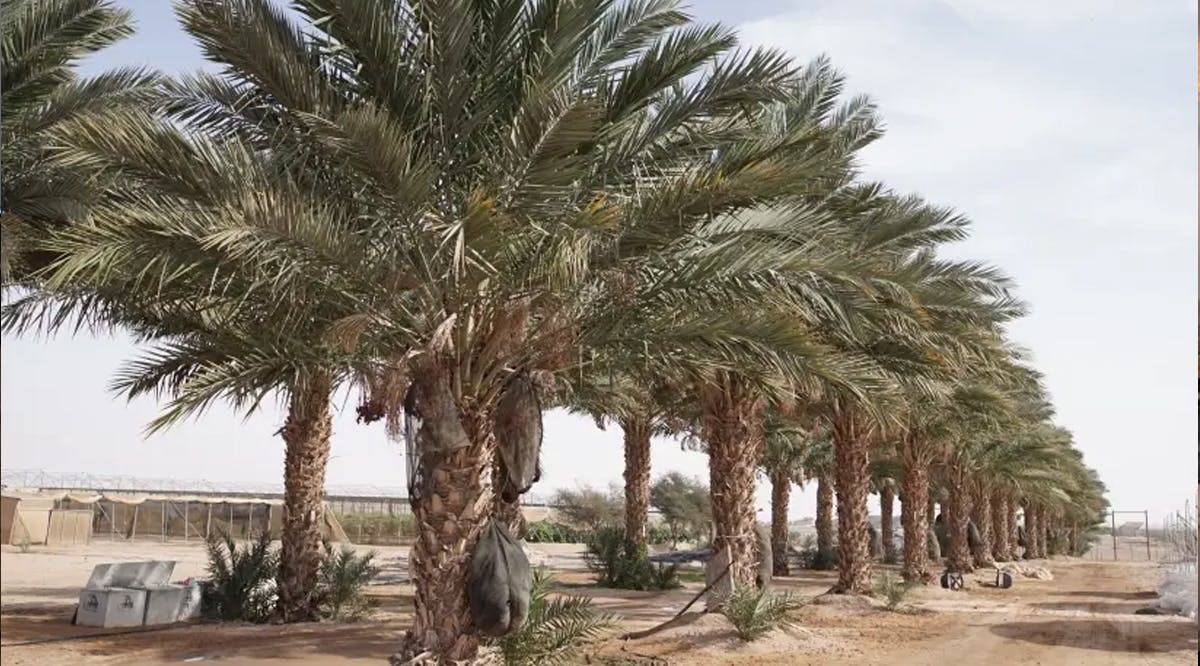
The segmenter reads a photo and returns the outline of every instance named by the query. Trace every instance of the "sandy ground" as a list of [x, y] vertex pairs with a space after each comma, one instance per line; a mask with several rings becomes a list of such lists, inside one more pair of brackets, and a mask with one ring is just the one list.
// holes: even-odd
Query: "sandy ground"
[[[778, 581], [778, 586], [812, 601], [794, 614], [792, 626], [748, 645], [737, 640], [724, 617], [699, 614], [648, 638], [630, 641], [608, 640], [593, 648], [586, 663], [631, 666], [642, 664], [721, 665], [848, 664], [910, 666], [942, 663], [1013, 664], [1196, 664], [1197, 624], [1182, 618], [1133, 615], [1153, 599], [1160, 570], [1152, 563], [1057, 560], [1045, 564], [1055, 575], [1054, 581], [1018, 580], [1011, 590], [987, 588], [988, 574], [972, 575], [962, 593], [926, 588], [911, 593], [902, 612], [890, 612], [864, 600], [820, 597], [834, 579], [830, 573], [806, 572]], [[406, 548], [378, 548], [384, 571], [368, 592], [374, 609], [372, 620], [349, 625], [315, 624], [282, 627], [202, 624], [138, 630], [98, 630], [68, 624], [79, 589], [96, 563], [144, 558], [177, 560], [175, 580], [202, 575], [204, 554], [199, 544], [93, 544], [85, 548], [36, 549], [24, 554], [6, 546], [0, 554], [0, 665], [221, 663], [226, 664], [379, 664], [392, 651], [411, 618], [412, 591], [406, 577]], [[539, 546], [530, 558], [555, 570], [563, 593], [591, 595], [597, 605], [621, 617], [623, 631], [647, 628], [672, 617], [701, 586], [698, 582], [667, 593], [637, 593], [593, 588], [575, 546]]]

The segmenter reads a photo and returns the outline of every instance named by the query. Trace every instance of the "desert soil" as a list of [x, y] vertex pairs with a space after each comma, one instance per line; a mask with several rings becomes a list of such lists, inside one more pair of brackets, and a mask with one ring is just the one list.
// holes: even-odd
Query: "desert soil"
[[[807, 572], [777, 581], [778, 587], [813, 601], [794, 613], [792, 625], [751, 644], [738, 641], [724, 617], [689, 613], [682, 622], [644, 639], [627, 641], [611, 639], [591, 648], [587, 663], [632, 666], [643, 664], [702, 666], [733, 665], [849, 664], [903, 666], [951, 663], [1014, 665], [1196, 664], [1197, 624], [1184, 618], [1133, 614], [1151, 602], [1160, 572], [1154, 563], [1065, 560], [1042, 562], [1054, 575], [1052, 582], [1020, 578], [1009, 591], [986, 587], [991, 577], [984, 572], [969, 576], [967, 587], [961, 593], [926, 587], [910, 594], [899, 612], [886, 611], [876, 601], [821, 597], [834, 578], [826, 572]], [[198, 544], [96, 543], [84, 548], [36, 548], [25, 554], [5, 545], [0, 557], [0, 665], [221, 663], [264, 665], [283, 661], [303, 665], [384, 663], [411, 619], [412, 590], [406, 578], [406, 548], [378, 548], [384, 571], [368, 592], [374, 611], [371, 620], [357, 623], [274, 626], [195, 624], [152, 629], [106, 630], [71, 626], [69, 622], [79, 589], [96, 563], [147, 558], [177, 560], [175, 580], [203, 575], [204, 551]], [[697, 581], [667, 593], [639, 593], [594, 588], [583, 568], [577, 546], [533, 546], [532, 560], [555, 570], [562, 592], [591, 596], [597, 605], [620, 617], [622, 631], [645, 629], [672, 617], [702, 587]]]

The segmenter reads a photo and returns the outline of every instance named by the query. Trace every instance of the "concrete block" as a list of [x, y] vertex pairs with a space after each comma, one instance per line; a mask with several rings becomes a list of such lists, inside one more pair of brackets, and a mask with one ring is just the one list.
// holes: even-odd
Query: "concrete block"
[[147, 594], [145, 590], [119, 587], [105, 587], [103, 588], [86, 588], [81, 592], [76, 618], [76, 624], [84, 626], [103, 627], [122, 627], [141, 626], [144, 621]]
[[175, 561], [156, 561], [148, 560], [143, 561], [100, 564], [96, 566], [84, 587], [89, 588], [130, 587], [143, 587], [149, 585], [165, 584], [169, 581], [175, 565]]
[[167, 584], [146, 586], [147, 595], [144, 624], [151, 625], [167, 624], [190, 620], [199, 616], [201, 605], [201, 586], [193, 583], [188, 585], [178, 584]]

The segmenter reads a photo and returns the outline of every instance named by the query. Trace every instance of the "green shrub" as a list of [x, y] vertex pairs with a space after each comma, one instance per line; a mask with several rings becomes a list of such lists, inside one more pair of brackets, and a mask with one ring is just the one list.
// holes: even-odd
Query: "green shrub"
[[596, 574], [599, 586], [635, 590], [660, 590], [673, 589], [680, 586], [677, 574], [677, 567], [673, 565], [657, 565], [649, 560], [645, 549], [634, 548], [628, 544], [621, 527], [605, 526], [593, 531], [586, 543], [585, 561], [590, 570]]
[[567, 525], [547, 520], [527, 522], [527, 531], [525, 539], [530, 543], [580, 543], [584, 541], [584, 536], [577, 530]]
[[876, 592], [879, 596], [883, 597], [888, 610], [896, 611], [912, 588], [912, 584], [900, 577], [894, 575], [890, 572], [883, 572], [879, 578], [876, 587]]
[[278, 563], [277, 555], [270, 547], [270, 535], [265, 533], [255, 541], [240, 547], [229, 534], [211, 537], [207, 543], [207, 570], [209, 577], [202, 590], [202, 613], [212, 619], [261, 623], [269, 620], [275, 605], [275, 579]]
[[351, 547], [343, 545], [340, 551], [335, 552], [331, 544], [327, 540], [324, 545], [325, 555], [320, 567], [317, 594], [318, 602], [322, 615], [327, 618], [337, 620], [356, 620], [365, 616], [369, 609], [363, 591], [371, 579], [381, 571], [373, 562], [378, 553], [372, 551], [358, 557]]
[[837, 568], [837, 548], [817, 549], [815, 536], [810, 534], [803, 539], [800, 546], [795, 549], [795, 558], [799, 568], [810, 570], [832, 570]]
[[[673, 544], [675, 541], [670, 529], [662, 525], [651, 525], [647, 531], [647, 542], [652, 545]], [[683, 535], [674, 535], [678, 537]]]
[[781, 626], [786, 622], [788, 612], [799, 608], [802, 604], [796, 597], [787, 593], [773, 593], [765, 588], [760, 589], [753, 586], [745, 585], [736, 589], [722, 604], [721, 611], [734, 626], [736, 634], [744, 641], [752, 641]]
[[550, 601], [548, 597], [554, 578], [542, 567], [534, 571], [528, 615], [518, 630], [504, 637], [492, 640], [492, 644], [499, 647], [506, 666], [554, 666], [560, 664], [574, 663], [583, 644], [596, 638], [615, 624], [614, 618], [595, 609], [589, 597], [561, 597]]
[[31, 547], [31, 543], [29, 537], [26, 535], [21, 538], [17, 544], [19, 549], [20, 553], [24, 554], [29, 552]]

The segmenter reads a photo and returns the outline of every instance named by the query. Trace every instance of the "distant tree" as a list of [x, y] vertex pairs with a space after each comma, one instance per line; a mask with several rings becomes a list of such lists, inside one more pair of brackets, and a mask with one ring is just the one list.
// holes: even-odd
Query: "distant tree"
[[708, 486], [699, 480], [687, 477], [678, 472], [672, 472], [658, 479], [650, 490], [650, 505], [660, 512], [671, 534], [672, 547], [674, 548], [681, 536], [705, 534], [711, 521], [711, 506]]
[[623, 500], [620, 490], [615, 486], [610, 486], [608, 490], [603, 491], [584, 485], [574, 489], [560, 489], [555, 492], [551, 501], [562, 518], [574, 527], [586, 530], [593, 530], [603, 525], [619, 525], [623, 512]]

